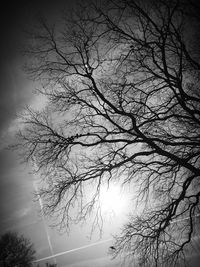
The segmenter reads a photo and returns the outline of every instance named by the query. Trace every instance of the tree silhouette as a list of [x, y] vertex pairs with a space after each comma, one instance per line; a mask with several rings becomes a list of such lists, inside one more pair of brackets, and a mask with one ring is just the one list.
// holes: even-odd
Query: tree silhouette
[[[30, 35], [34, 40], [29, 43], [25, 52], [28, 56], [26, 71], [33, 78], [41, 81], [42, 88], [39, 92], [49, 98], [48, 106], [41, 112], [28, 109], [23, 116], [25, 127], [19, 134], [20, 144], [26, 160], [35, 161], [46, 185], [42, 188], [39, 195], [43, 198], [45, 212], [60, 218], [59, 225], [65, 228], [72, 222], [84, 219], [92, 210], [96, 211], [95, 223], [99, 224], [100, 209], [97, 204], [102, 185], [118, 181], [119, 184], [130, 185], [138, 190], [138, 212], [130, 217], [120, 236], [116, 237], [114, 256], [124, 251], [126, 255], [137, 256], [139, 262], [146, 266], [176, 266], [178, 260], [182, 258], [196, 231], [199, 213], [199, 202], [200, 192], [199, 188], [200, 124], [200, 103], [199, 76], [200, 70], [199, 53], [194, 36], [197, 32], [193, 25], [199, 25], [198, 6], [191, 1], [148, 1], [114, 0], [97, 5], [91, 4], [77, 10], [70, 19], [66, 16], [63, 23], [56, 27], [40, 19], [40, 26]], [[72, 211], [75, 207], [77, 211], [76, 216]]]
[[33, 248], [33, 244], [27, 239], [22, 236], [19, 236], [17, 233], [13, 232], [7, 232], [0, 237], [0, 266], [5, 267], [27, 267], [32, 266], [32, 261], [33, 261], [35, 257], [34, 256], [35, 252]]

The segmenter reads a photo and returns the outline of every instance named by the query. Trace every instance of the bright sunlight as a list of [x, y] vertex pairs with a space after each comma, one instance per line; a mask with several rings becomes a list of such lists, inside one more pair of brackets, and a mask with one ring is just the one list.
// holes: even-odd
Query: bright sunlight
[[103, 215], [118, 215], [124, 212], [127, 207], [127, 202], [128, 202], [127, 198], [125, 194], [121, 189], [119, 185], [109, 185], [109, 188], [107, 185], [103, 185], [100, 192], [100, 202], [101, 210]]

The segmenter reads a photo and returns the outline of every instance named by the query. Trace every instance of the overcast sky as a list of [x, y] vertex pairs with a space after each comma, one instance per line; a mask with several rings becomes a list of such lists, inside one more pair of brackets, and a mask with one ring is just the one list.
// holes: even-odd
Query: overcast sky
[[[42, 4], [36, 1], [21, 1], [20, 4], [3, 5], [2, 13], [0, 17], [1, 29], [0, 58], [0, 135], [1, 135], [0, 148], [0, 235], [9, 230], [18, 232], [31, 239], [35, 246], [37, 254], [37, 259], [51, 255], [47, 235], [49, 235], [54, 254], [64, 251], [71, 250], [101, 241], [101, 243], [82, 249], [73, 252], [60, 257], [57, 260], [59, 264], [58, 267], [65, 266], [77, 267], [102, 266], [120, 266], [116, 261], [111, 261], [107, 254], [109, 246], [112, 244], [111, 238], [111, 234], [115, 234], [119, 229], [125, 217], [124, 214], [118, 214], [118, 217], [107, 218], [102, 239], [99, 239], [99, 235], [94, 234], [91, 239], [89, 238], [90, 232], [89, 224], [73, 226], [69, 234], [59, 234], [57, 230], [49, 228], [45, 229], [45, 225], [51, 224], [47, 219], [43, 220], [39, 213], [40, 207], [38, 202], [33, 202], [33, 179], [38, 179], [31, 174], [29, 167], [28, 168], [21, 164], [12, 151], [6, 150], [6, 145], [10, 143], [13, 139], [13, 133], [16, 128], [16, 113], [20, 112], [25, 105], [41, 106], [43, 102], [39, 99], [35, 100], [35, 96], [32, 92], [36, 85], [28, 79], [21, 69], [22, 59], [18, 49], [22, 45], [25, 40], [21, 30], [24, 26], [31, 22], [31, 18], [35, 14], [44, 14], [51, 17], [55, 17], [59, 8], [64, 3], [57, 1], [42, 1]], [[70, 6], [69, 1], [65, 1], [66, 7]]]

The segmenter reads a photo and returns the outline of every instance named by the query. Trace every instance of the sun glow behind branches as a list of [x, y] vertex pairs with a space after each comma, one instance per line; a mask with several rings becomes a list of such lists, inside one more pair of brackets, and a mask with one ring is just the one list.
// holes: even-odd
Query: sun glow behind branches
[[126, 194], [122, 190], [121, 186], [119, 185], [103, 185], [100, 191], [100, 196], [99, 201], [101, 209], [102, 215], [105, 216], [103, 215], [115, 216], [120, 215], [124, 213], [127, 213], [128, 209], [128, 199]]

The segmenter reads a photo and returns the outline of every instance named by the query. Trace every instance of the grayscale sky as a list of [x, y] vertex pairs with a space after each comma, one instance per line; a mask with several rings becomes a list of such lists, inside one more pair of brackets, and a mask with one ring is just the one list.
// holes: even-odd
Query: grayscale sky
[[[112, 244], [111, 235], [118, 232], [125, 218], [127, 211], [123, 208], [114, 215], [106, 214], [104, 233], [101, 239], [96, 233], [90, 238], [90, 222], [82, 225], [73, 225], [69, 234], [59, 233], [56, 229], [52, 229], [48, 226], [51, 222], [39, 215], [40, 206], [38, 202], [33, 202], [33, 193], [34, 191], [33, 180], [39, 178], [31, 174], [31, 168], [23, 165], [13, 152], [6, 149], [6, 145], [13, 141], [14, 137], [13, 134], [18, 126], [16, 115], [27, 105], [31, 105], [32, 107], [39, 108], [44, 104], [44, 100], [35, 96], [32, 92], [37, 85], [29, 80], [23, 72], [21, 68], [22, 62], [22, 58], [18, 51], [24, 41], [24, 37], [21, 29], [31, 21], [31, 17], [38, 14], [44, 14], [51, 17], [57, 16], [57, 11], [64, 2], [54, 1], [41, 1], [42, 4], [36, 1], [20, 1], [20, 4], [2, 4], [3, 8], [0, 16], [1, 30], [0, 55], [0, 135], [1, 135], [0, 148], [0, 235], [7, 231], [16, 231], [31, 239], [35, 246], [38, 259], [52, 255], [49, 247], [51, 244], [54, 254], [86, 246], [86, 247], [61, 256], [57, 258], [58, 267], [66, 266], [71, 267], [86, 267], [94, 266], [98, 267], [115, 266], [119, 266], [118, 261], [111, 261], [107, 254], [109, 246]], [[70, 7], [70, 1], [64, 1], [66, 7]], [[128, 200], [126, 199], [123, 205], [126, 205]], [[50, 245], [48, 239], [48, 234], [50, 241]], [[87, 246], [93, 244], [94, 242], [94, 246]]]

